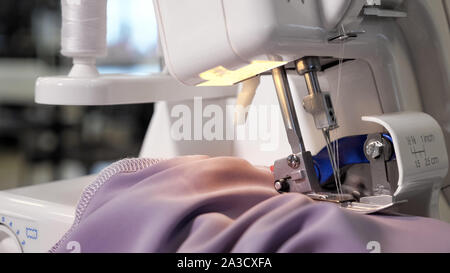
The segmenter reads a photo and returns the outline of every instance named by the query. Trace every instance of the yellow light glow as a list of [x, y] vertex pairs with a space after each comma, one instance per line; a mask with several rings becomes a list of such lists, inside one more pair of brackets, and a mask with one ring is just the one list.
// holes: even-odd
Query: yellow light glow
[[252, 63], [239, 69], [235, 70], [229, 70], [223, 67], [224, 66], [219, 66], [199, 74], [200, 77], [206, 81], [197, 85], [198, 86], [230, 86], [261, 73], [286, 64], [288, 62], [272, 61], [253, 61]]

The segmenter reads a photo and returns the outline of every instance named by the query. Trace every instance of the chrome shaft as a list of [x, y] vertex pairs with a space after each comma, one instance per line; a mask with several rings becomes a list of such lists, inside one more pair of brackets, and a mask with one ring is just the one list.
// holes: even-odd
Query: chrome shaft
[[272, 74], [278, 98], [285, 127], [289, 143], [294, 154], [300, 153], [304, 151], [305, 149], [298, 121], [292, 96], [287, 77], [286, 71], [284, 67], [279, 67], [272, 70]]

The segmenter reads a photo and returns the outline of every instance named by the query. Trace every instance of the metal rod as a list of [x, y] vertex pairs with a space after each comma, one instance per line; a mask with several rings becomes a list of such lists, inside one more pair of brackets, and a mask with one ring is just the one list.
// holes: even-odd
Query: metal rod
[[305, 57], [301, 59], [296, 62], [296, 69], [299, 74], [304, 76], [309, 94], [312, 95], [317, 93], [321, 93], [321, 90], [317, 75], [317, 71], [320, 71], [321, 67], [320, 60], [318, 57], [314, 56], [308, 56], [310, 57]]
[[284, 67], [279, 67], [272, 70], [272, 74], [281, 110], [286, 131], [289, 143], [294, 154], [300, 153], [305, 150], [303, 141], [297, 116], [295, 109], [289, 84], [287, 77], [286, 71]]
[[304, 74], [305, 79], [308, 91], [310, 95], [317, 93], [321, 93], [321, 90], [320, 86], [316, 72], [311, 71]]

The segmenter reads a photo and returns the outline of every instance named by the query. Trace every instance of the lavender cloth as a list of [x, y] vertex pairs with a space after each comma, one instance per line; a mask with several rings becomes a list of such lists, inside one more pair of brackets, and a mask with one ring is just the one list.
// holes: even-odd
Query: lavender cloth
[[[80, 217], [71, 229], [51, 251], [58, 252], [70, 252], [74, 242], [79, 245], [81, 252], [368, 252], [371, 244], [379, 245], [382, 252], [450, 252], [450, 224], [423, 217], [361, 215], [339, 208], [332, 204], [315, 202], [303, 195], [294, 193], [280, 195], [273, 188], [273, 177], [268, 169], [254, 167], [242, 159], [232, 158], [210, 158], [203, 155], [177, 158], [157, 163], [141, 159], [125, 160], [104, 171], [96, 182], [87, 189], [80, 202], [78, 212]], [[143, 169], [136, 172], [132, 169]]]

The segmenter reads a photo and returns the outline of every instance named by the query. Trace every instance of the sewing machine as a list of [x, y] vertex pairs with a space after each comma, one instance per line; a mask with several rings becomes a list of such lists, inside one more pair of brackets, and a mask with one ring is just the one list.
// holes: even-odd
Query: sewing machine
[[[164, 55], [171, 75], [187, 85], [206, 86], [229, 86], [265, 73], [272, 75], [291, 152], [275, 162], [273, 169], [276, 190], [280, 192], [293, 192], [304, 193], [317, 200], [341, 203], [346, 208], [361, 212], [370, 212], [398, 206], [399, 211], [419, 215], [437, 217], [437, 202], [442, 183], [448, 172], [448, 152], [445, 142], [449, 136], [443, 134], [439, 124], [434, 118], [423, 112], [426, 107], [420, 98], [449, 90], [448, 21], [439, 21], [438, 6], [422, 1], [199, 1], [194, 3], [187, 1], [155, 1]], [[445, 72], [432, 82], [440, 86], [425, 85], [425, 78], [416, 66], [426, 66], [433, 58], [417, 57], [424, 51], [436, 40], [442, 42], [438, 48], [433, 50], [437, 58], [432, 62]], [[367, 162], [364, 178], [371, 177], [355, 188], [345, 190], [339, 181], [346, 172], [349, 180], [355, 165]], [[425, 40], [409, 28], [420, 20], [435, 36]], [[288, 79], [288, 72], [294, 77], [305, 79], [307, 94], [297, 89], [297, 97], [293, 96], [290, 85], [298, 85], [297, 81]], [[329, 177], [336, 182], [336, 194], [323, 189]], [[325, 146], [330, 164], [321, 166], [319, 155]], [[252, 91], [243, 90], [245, 103], [240, 106], [247, 107], [251, 102]], [[326, 89], [321, 87], [318, 73], [329, 80]], [[416, 52], [411, 44], [419, 44], [423, 46]], [[327, 168], [331, 165], [333, 175], [326, 176]], [[448, 119], [441, 117], [443, 127]], [[360, 151], [350, 156], [351, 151]], [[302, 104], [299, 108], [296, 101]], [[272, 92], [267, 90], [257, 92]]]
[[[63, 54], [74, 59], [74, 67], [68, 76], [38, 78], [36, 86], [36, 103], [71, 105], [101, 105], [146, 102], [158, 102], [141, 151], [140, 157], [169, 157], [192, 154], [201, 154], [243, 157], [256, 165], [273, 166], [274, 188], [282, 194], [288, 192], [306, 194], [315, 200], [334, 203], [338, 206], [361, 213], [386, 211], [432, 217], [450, 221], [450, 210], [445, 195], [450, 180], [448, 176], [450, 79], [450, 40], [449, 27], [450, 1], [400, 0], [245, 0], [154, 0], [154, 6], [158, 21], [162, 49], [169, 74], [144, 76], [99, 75], [95, 68], [95, 59], [106, 52], [66, 50]], [[70, 226], [74, 208], [83, 187], [94, 179], [89, 177], [0, 193], [0, 217], [4, 217], [0, 225], [0, 249], [23, 251], [46, 251]], [[76, 3], [86, 4], [91, 0], [77, 1], [63, 0], [63, 11]], [[104, 6], [98, 5], [98, 14], [104, 12]], [[67, 197], [60, 200], [53, 200], [59, 195]], [[51, 192], [51, 198], [41, 192]]]

